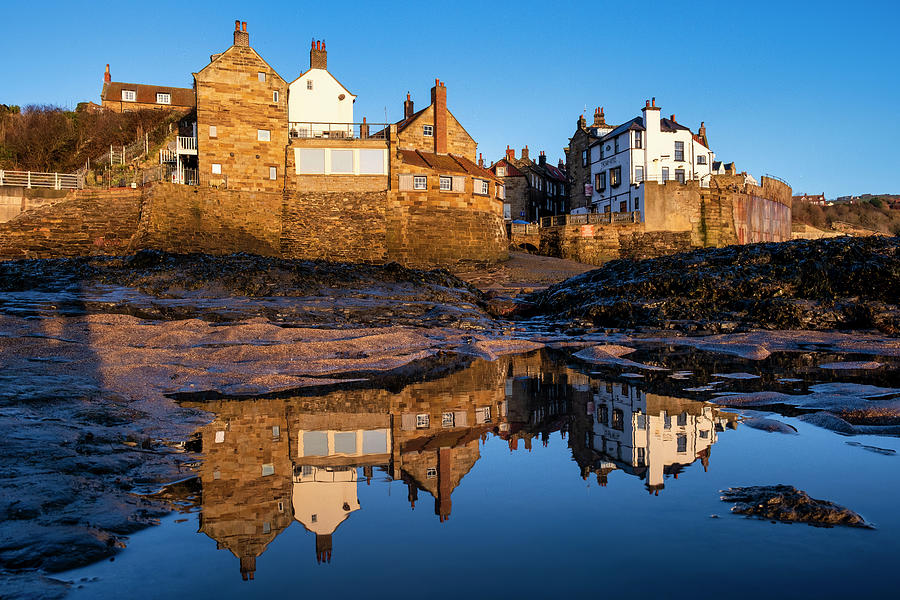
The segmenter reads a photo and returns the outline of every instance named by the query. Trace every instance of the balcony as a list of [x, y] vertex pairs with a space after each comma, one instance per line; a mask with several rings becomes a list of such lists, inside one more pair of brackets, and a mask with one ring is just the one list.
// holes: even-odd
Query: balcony
[[197, 138], [195, 137], [178, 136], [176, 144], [176, 153], [186, 155], [197, 155]]
[[309, 139], [360, 140], [387, 140], [391, 124], [381, 123], [368, 123], [364, 121], [360, 123], [336, 123], [314, 122], [289, 122], [289, 134], [290, 138]]

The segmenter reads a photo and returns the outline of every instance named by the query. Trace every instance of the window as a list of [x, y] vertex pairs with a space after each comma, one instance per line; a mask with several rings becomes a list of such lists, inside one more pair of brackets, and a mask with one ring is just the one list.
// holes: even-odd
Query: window
[[603, 212], [606, 213], [610, 213], [611, 209], [611, 206], [608, 204], [603, 207]]
[[276, 426], [278, 425], [272, 427], [272, 435], [273, 439], [276, 439], [280, 437], [280, 426]]
[[270, 131], [268, 130], [258, 129], [258, 141], [266, 141], [266, 142], [270, 141]]
[[636, 166], [634, 176], [634, 182], [639, 183], [643, 181], [644, 177], [644, 170], [643, 166]]
[[497, 176], [501, 177], [505, 177], [506, 175], [506, 167], [504, 166], [498, 166], [496, 170], [496, 172]]
[[608, 426], [609, 422], [608, 415], [608, 408], [606, 404], [601, 404], [599, 408], [598, 421], [602, 424]]
[[496, 186], [497, 197], [501, 199], [505, 199], [505, 186], [501, 185], [496, 185], [495, 188]]
[[645, 448], [639, 447], [637, 450], [637, 457], [636, 455], [637, 465], [635, 466], [641, 467], [645, 466]]
[[156, 93], [156, 102], [159, 104], [171, 104], [171, 97], [169, 93]]
[[313, 523], [317, 523], [317, 514], [311, 514], [311, 522]]
[[671, 429], [672, 426], [671, 417], [666, 410], [663, 413], [664, 429]]
[[616, 167], [609, 170], [609, 181], [611, 187], [618, 187], [621, 182], [621, 167]]
[[269, 179], [272, 180], [277, 180], [277, 167], [273, 166], [269, 166]]
[[442, 412], [442, 427], [453, 427], [455, 422], [454, 417], [454, 412]]
[[122, 90], [121, 95], [123, 101], [133, 102], [136, 101], [136, 92], [133, 90]]
[[414, 176], [413, 189], [418, 190], [427, 190], [427, 176]]
[[614, 408], [612, 416], [612, 428], [620, 431], [624, 431], [624, 414], [622, 410]]
[[426, 478], [429, 479], [433, 479], [437, 477], [437, 468], [433, 467], [428, 467], [426, 470]]
[[675, 179], [680, 183], [685, 183], [685, 170], [683, 169], [676, 169], [675, 172]]
[[433, 126], [431, 125], [423, 125], [423, 135], [427, 137], [433, 136]]
[[662, 181], [666, 181], [669, 180], [669, 168], [667, 167], [662, 167], [661, 172], [661, 177]]
[[474, 179], [474, 193], [481, 195], [487, 195], [489, 192], [489, 184], [487, 180]]
[[635, 131], [634, 138], [634, 147], [637, 149], [641, 149], [642, 147], [643, 132], [639, 131]]
[[215, 435], [215, 443], [223, 443], [225, 438], [225, 431], [217, 431]]
[[213, 163], [211, 166], [211, 170], [212, 174], [220, 174], [222, 173], [221, 164], [217, 163]]
[[634, 210], [639, 210], [640, 199], [639, 198], [635, 198], [634, 201]]
[[353, 174], [353, 150], [347, 149], [333, 149], [331, 152], [331, 173], [342, 174]]
[[582, 152], [582, 166], [587, 166], [588, 162], [588, 151], [586, 150]]
[[684, 142], [676, 141], [675, 144], [675, 150], [674, 161], [684, 161]]
[[416, 428], [428, 428], [430, 424], [430, 415], [426, 413], [421, 413], [416, 415]]
[[677, 418], [677, 425], [681, 427], [683, 427], [687, 426], [687, 413], [683, 411], [683, 412], [678, 415]]
[[307, 90], [313, 90], [313, 81], [310, 79], [308, 79], [306, 83], [306, 86]]
[[261, 469], [261, 474], [263, 477], [273, 475], [275, 471], [273, 463], [269, 463], [265, 464], [262, 464]]
[[686, 453], [687, 449], [687, 436], [683, 434], [679, 434], [677, 437], [677, 453]]
[[646, 428], [646, 416], [642, 414], [638, 414], [637, 417], [636, 421], [636, 425], [638, 430], [645, 430]]
[[707, 159], [706, 155], [698, 155], [697, 158], [697, 164], [703, 165], [707, 164]]
[[276, 90], [274, 91], [273, 92], [273, 103], [278, 103], [279, 101], [279, 92], [280, 91]]
[[209, 127], [209, 137], [212, 138], [216, 138], [217, 136], [217, 126], [211, 125]]
[[310, 465], [303, 465], [302, 468], [302, 476], [307, 477], [311, 476], [314, 472], [314, 467]]
[[261, 82], [266, 82], [266, 73], [264, 72], [258, 72], [258, 81]]
[[325, 149], [311, 148], [300, 148], [297, 153], [297, 174], [324, 174], [325, 170]]
[[627, 202], [625, 201], [620, 201], [619, 206], [619, 213], [623, 213], [627, 212]]
[[387, 150], [373, 149], [360, 149], [358, 152], [359, 170], [360, 174], [376, 174], [381, 175], [385, 174], [385, 166]]
[[602, 172], [595, 175], [595, 187], [598, 192], [604, 191], [606, 187], [606, 172]]
[[615, 153], [618, 153], [619, 151], [619, 138], [618, 136], [614, 138], [614, 149]]
[[449, 176], [440, 176], [439, 183], [440, 190], [445, 191], [450, 191], [452, 188], [452, 178]]
[[708, 439], [709, 435], [709, 430], [700, 430], [699, 433], [699, 437], [702, 439]]

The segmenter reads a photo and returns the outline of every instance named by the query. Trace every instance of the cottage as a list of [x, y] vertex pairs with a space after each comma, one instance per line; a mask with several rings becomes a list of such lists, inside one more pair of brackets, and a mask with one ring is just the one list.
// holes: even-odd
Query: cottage
[[195, 105], [195, 94], [193, 89], [165, 86], [119, 82], [111, 81], [110, 65], [107, 63], [104, 77], [104, 81], [101, 93], [101, 107], [116, 112], [128, 112], [147, 109], [162, 109], [191, 110]]

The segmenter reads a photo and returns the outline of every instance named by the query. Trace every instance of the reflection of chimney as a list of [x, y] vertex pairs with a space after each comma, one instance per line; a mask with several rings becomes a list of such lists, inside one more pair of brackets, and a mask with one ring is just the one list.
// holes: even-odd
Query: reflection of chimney
[[246, 556], [240, 558], [240, 570], [243, 581], [253, 580], [256, 568], [256, 556]]
[[373, 476], [373, 467], [371, 466], [364, 466], [363, 471], [364, 475], [366, 478], [367, 485], [370, 485], [371, 480]]
[[525, 449], [529, 452], [531, 452], [532, 448], [532, 438], [529, 434], [524, 440], [524, 445]]
[[241, 22], [237, 19], [235, 22], [234, 39], [233, 46], [249, 46], [249, 35], [247, 31], [246, 22]]
[[310, 52], [310, 69], [327, 69], [327, 53], [325, 49], [325, 42], [313, 40]]
[[436, 79], [435, 84], [431, 91], [431, 99], [433, 108], [434, 118], [433, 136], [434, 138], [434, 152], [438, 154], [447, 154], [447, 91], [445, 85], [440, 80]]
[[317, 563], [330, 563], [332, 556], [332, 535], [330, 534], [326, 535], [318, 534], [316, 536], [316, 553]]
[[106, 67], [104, 77], [104, 81], [108, 83], [111, 82], [110, 64], [106, 64]]
[[438, 492], [435, 502], [435, 512], [440, 518], [440, 523], [449, 519], [451, 512], [452, 472], [451, 464], [452, 458], [452, 449], [448, 447], [441, 447], [438, 453]]
[[411, 508], [414, 510], [418, 495], [418, 489], [412, 479], [407, 480], [408, 492], [408, 499], [411, 505]]
[[414, 113], [414, 102], [412, 101], [409, 93], [407, 93], [407, 97], [405, 101], [403, 106], [404, 114], [404, 119], [410, 118]]

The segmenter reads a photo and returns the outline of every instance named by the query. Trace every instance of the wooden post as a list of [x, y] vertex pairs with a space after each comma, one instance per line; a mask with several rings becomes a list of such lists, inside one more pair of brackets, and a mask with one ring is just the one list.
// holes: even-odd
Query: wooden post
[[61, 189], [60, 188], [59, 173], [55, 171], [54, 175], [55, 179], [54, 188], [57, 190]]

